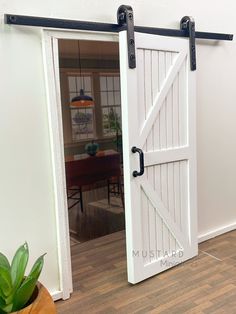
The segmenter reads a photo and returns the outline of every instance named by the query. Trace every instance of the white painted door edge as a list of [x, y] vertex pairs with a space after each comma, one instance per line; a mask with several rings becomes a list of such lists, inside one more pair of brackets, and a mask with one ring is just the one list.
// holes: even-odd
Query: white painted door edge
[[52, 294], [54, 299], [68, 299], [73, 290], [72, 281], [71, 258], [69, 232], [68, 211], [66, 191], [66, 186], [64, 162], [63, 132], [61, 106], [59, 68], [58, 47], [58, 39], [90, 40], [118, 42], [119, 40], [118, 34], [109, 33], [78, 31], [53, 31], [46, 30], [42, 30], [42, 39], [43, 57], [45, 76], [46, 91], [48, 115], [49, 132], [50, 136], [51, 158], [53, 173], [53, 184], [55, 204], [56, 225], [57, 231], [58, 255], [59, 277], [60, 284], [58, 292]]

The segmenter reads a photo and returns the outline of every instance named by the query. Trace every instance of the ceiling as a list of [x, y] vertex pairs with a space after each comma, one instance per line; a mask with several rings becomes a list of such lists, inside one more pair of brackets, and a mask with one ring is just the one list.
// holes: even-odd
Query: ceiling
[[[80, 50], [80, 54], [81, 58], [90, 59], [119, 59], [119, 43], [117, 42], [104, 42], [100, 41], [70, 40], [59, 40], [59, 50], [60, 58], [66, 58], [66, 59], [70, 58], [75, 59], [73, 58], [78, 58], [79, 52], [79, 48]], [[79, 41], [79, 45], [78, 47], [78, 43]]]

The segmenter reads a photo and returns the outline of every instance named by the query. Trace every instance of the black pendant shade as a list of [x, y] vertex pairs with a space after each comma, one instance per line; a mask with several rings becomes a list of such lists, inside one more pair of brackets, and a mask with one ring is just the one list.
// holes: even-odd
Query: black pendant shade
[[81, 106], [93, 106], [94, 104], [93, 98], [90, 96], [84, 94], [84, 90], [82, 89], [80, 89], [80, 94], [79, 96], [75, 96], [72, 100], [70, 104], [72, 106], [80, 107]]

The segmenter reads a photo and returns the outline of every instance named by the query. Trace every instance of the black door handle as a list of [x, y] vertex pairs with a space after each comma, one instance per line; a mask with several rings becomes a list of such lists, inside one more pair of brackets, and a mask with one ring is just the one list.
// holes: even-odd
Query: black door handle
[[134, 146], [134, 148], [133, 146], [131, 150], [133, 154], [134, 153], [138, 152], [139, 154], [140, 167], [140, 171], [139, 172], [135, 170], [134, 172], [133, 170], [133, 175], [134, 177], [141, 176], [144, 174], [144, 155], [142, 150], [141, 149]]

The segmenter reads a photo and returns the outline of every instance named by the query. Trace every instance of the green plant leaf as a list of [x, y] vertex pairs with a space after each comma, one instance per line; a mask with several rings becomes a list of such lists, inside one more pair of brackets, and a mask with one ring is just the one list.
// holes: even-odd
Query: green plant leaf
[[13, 304], [12, 305], [13, 294], [12, 296], [13, 289], [11, 280], [11, 276], [9, 271], [10, 270], [3, 266], [0, 266], [0, 314], [5, 313], [11, 313]]
[[41, 273], [43, 267], [45, 254], [44, 254], [37, 259], [32, 268], [28, 277], [26, 277], [21, 285], [15, 294], [13, 304], [13, 311], [16, 311], [22, 309], [29, 300], [33, 293], [36, 286], [37, 281]]
[[36, 286], [37, 280], [37, 278], [32, 277], [28, 276], [24, 281], [20, 287], [16, 292], [14, 298], [12, 311], [17, 311], [22, 309], [26, 304], [29, 300], [33, 293]]
[[0, 298], [0, 309], [4, 309], [2, 308], [6, 306], [5, 300], [1, 297]]
[[29, 252], [27, 243], [24, 244], [18, 248], [12, 261], [11, 268], [11, 276], [14, 289], [16, 291], [21, 284], [24, 277], [26, 267], [28, 262]]
[[36, 278], [37, 278], [38, 281], [38, 279], [42, 270], [44, 263], [44, 257], [46, 254], [46, 253], [42, 255], [35, 261], [35, 262], [29, 274], [29, 277]]
[[13, 296], [13, 288], [11, 280], [11, 275], [9, 269], [3, 266], [0, 266], [0, 314], [3, 313], [10, 313], [12, 309], [13, 303], [12, 304]]
[[12, 284], [11, 275], [9, 269], [7, 267], [3, 266], [0, 265], [0, 280], [1, 292], [1, 296], [4, 298], [8, 297], [12, 292], [13, 288]]
[[4, 294], [2, 290], [2, 287], [0, 283], [0, 298], [1, 296], [4, 300], [6, 296]]
[[5, 313], [12, 313], [13, 304], [10, 304], [6, 305], [6, 306], [2, 308], [4, 314]]
[[4, 255], [0, 252], [0, 266], [3, 266], [7, 268], [8, 269], [10, 269], [10, 264], [6, 256]]

